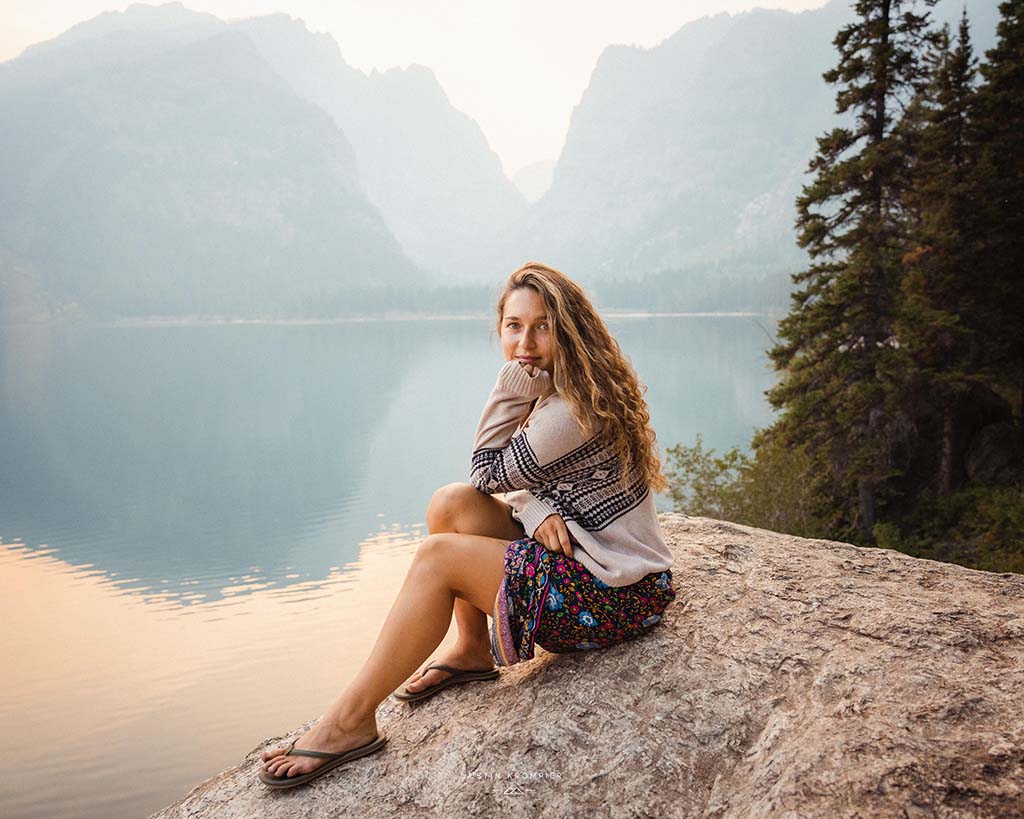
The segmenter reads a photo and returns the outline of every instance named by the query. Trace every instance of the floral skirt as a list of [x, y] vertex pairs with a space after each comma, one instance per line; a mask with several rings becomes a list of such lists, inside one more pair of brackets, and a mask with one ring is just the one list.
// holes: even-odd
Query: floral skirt
[[663, 612], [675, 596], [671, 570], [649, 574], [635, 583], [624, 587], [612, 587], [598, 579], [578, 561], [563, 554], [549, 552], [535, 539], [527, 537], [508, 544], [505, 555], [505, 578], [497, 595], [491, 626], [492, 654], [497, 665], [506, 666], [533, 658], [535, 644], [556, 653], [602, 648], [614, 645], [644, 633], [659, 621]]

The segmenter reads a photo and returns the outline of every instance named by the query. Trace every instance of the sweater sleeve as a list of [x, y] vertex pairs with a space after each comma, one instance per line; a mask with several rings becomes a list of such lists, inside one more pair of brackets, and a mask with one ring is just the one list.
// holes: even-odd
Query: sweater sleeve
[[496, 384], [484, 408], [474, 441], [470, 481], [477, 489], [488, 494], [548, 486], [565, 470], [572, 467], [571, 460], [563, 457], [587, 441], [562, 400], [548, 402], [533, 415], [528, 426], [517, 435], [513, 434], [535, 399], [545, 397], [553, 391], [550, 375], [542, 371], [531, 377], [517, 361], [509, 361], [502, 367]]
[[513, 516], [520, 521], [527, 536], [532, 537], [541, 523], [553, 514], [559, 514], [559, 512], [546, 502], [526, 490], [516, 490], [505, 495], [505, 501], [513, 508]]

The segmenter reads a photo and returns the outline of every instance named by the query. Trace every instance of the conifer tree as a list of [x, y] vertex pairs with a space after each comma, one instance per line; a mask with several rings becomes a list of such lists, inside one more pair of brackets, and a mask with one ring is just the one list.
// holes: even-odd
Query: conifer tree
[[798, 242], [813, 259], [810, 268], [792, 277], [797, 286], [790, 313], [779, 323], [780, 342], [769, 353], [781, 374], [779, 383], [767, 393], [772, 405], [785, 411], [772, 431], [794, 447], [805, 443], [810, 454], [831, 477], [836, 499], [844, 506], [846, 526], [869, 536], [875, 521], [879, 490], [894, 473], [892, 455], [905, 425], [902, 418], [891, 415], [885, 380], [895, 368], [893, 326], [901, 275], [904, 234], [901, 199], [906, 185], [905, 161], [896, 129], [900, 113], [923, 82], [922, 47], [935, 38], [928, 30], [929, 9], [935, 0], [923, 0], [923, 13], [915, 13], [913, 0], [857, 0], [854, 7], [859, 19], [840, 30], [833, 41], [839, 52], [838, 65], [822, 77], [837, 86], [836, 113], [853, 113], [853, 127], [837, 127], [818, 139], [818, 152], [808, 167], [815, 175], [797, 200]]
[[985, 369], [1004, 384], [1006, 397], [1016, 408], [1018, 428], [1024, 428], [1024, 0], [1008, 0], [999, 5], [1001, 14], [995, 47], [987, 51], [981, 70], [984, 81], [977, 91], [977, 103], [974, 115], [982, 147], [977, 176], [979, 189], [976, 205], [982, 218], [980, 234], [986, 297], [982, 308], [984, 321], [988, 329], [985, 340]]
[[981, 371], [980, 338], [985, 331], [979, 319], [979, 289], [984, 289], [984, 264], [976, 249], [981, 226], [977, 222], [975, 171], [978, 146], [970, 113], [973, 101], [976, 60], [971, 47], [967, 14], [964, 8], [955, 47], [951, 46], [948, 25], [938, 32], [937, 47], [930, 56], [930, 83], [914, 100], [900, 124], [910, 162], [911, 183], [904, 198], [910, 246], [903, 259], [906, 268], [895, 326], [903, 366], [891, 401], [915, 419], [924, 420], [926, 449], [937, 449], [938, 457], [934, 460], [935, 490], [940, 496], [950, 492], [954, 484], [955, 417], [972, 384], [986, 381]]

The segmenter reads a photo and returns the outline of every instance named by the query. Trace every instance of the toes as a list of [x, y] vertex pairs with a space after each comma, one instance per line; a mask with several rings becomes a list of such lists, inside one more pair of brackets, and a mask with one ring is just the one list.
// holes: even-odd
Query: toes
[[280, 778], [299, 776], [312, 771], [318, 766], [315, 761], [304, 759], [295, 759], [288, 757], [279, 756], [265, 763], [264, 769], [269, 775]]
[[435, 672], [431, 671], [426, 675], [422, 676], [413, 682], [407, 689], [414, 692], [418, 692], [431, 685], [436, 681], [432, 678]]
[[271, 774], [278, 777], [289, 776], [291, 769], [295, 766], [293, 761], [286, 759], [282, 759], [275, 763], [270, 770]]
[[271, 773], [278, 777], [296, 777], [312, 771], [316, 766], [306, 761], [298, 760], [285, 760]]
[[[418, 691], [424, 684], [424, 671], [419, 671], [414, 679], [407, 683], [405, 687], [407, 691]], [[428, 675], [435, 673], [432, 671], [427, 673]]]
[[262, 755], [262, 759], [265, 761], [275, 758], [283, 754], [286, 749], [282, 747], [279, 747], [267, 752]]
[[450, 675], [437, 669], [431, 669], [406, 686], [406, 690], [414, 693], [437, 684]]

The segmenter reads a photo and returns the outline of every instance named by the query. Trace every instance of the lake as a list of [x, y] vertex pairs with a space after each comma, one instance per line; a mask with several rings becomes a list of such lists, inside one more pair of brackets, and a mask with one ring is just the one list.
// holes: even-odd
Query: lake
[[[322, 713], [369, 652], [420, 540], [425, 536], [424, 510], [435, 487], [467, 479], [473, 432], [503, 359], [490, 319], [424, 319], [310, 324], [196, 324], [104, 327], [0, 326], [0, 612], [4, 683], [1, 689], [0, 812], [5, 817], [139, 817], [181, 798], [190, 787], [237, 762], [257, 744]], [[774, 417], [764, 395], [774, 379], [765, 353], [776, 325], [772, 317], [712, 316], [608, 317], [608, 324], [647, 386], [652, 422], [663, 448], [702, 435], [706, 448], [747, 447], [753, 432]]]

